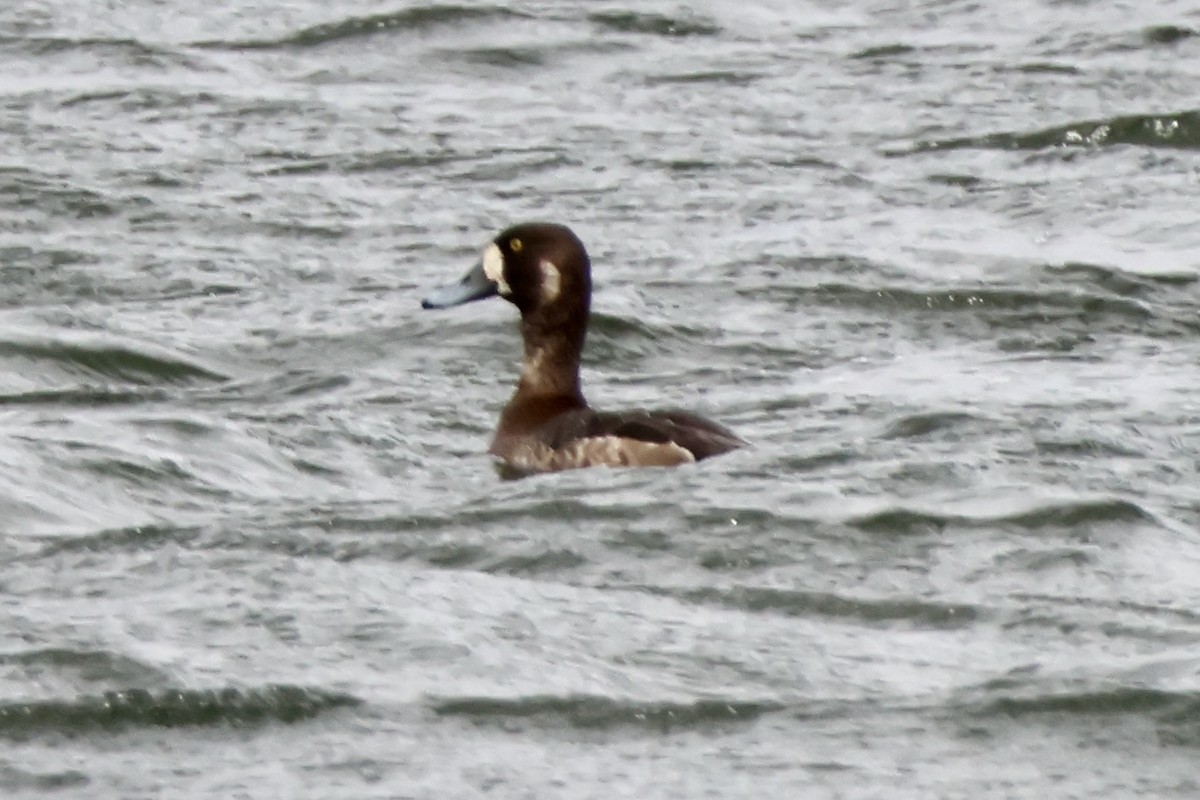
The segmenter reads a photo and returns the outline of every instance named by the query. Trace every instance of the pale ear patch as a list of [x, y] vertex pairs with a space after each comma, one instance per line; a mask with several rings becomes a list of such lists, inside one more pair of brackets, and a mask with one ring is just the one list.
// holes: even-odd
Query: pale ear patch
[[493, 243], [486, 248], [482, 257], [483, 270], [487, 278], [497, 285], [499, 294], [503, 296], [511, 295], [511, 289], [504, 277], [504, 257], [499, 247]]
[[542, 274], [541, 290], [542, 294], [542, 300], [545, 302], [552, 302], [558, 298], [561, 290], [561, 273], [557, 266], [553, 263], [547, 260], [541, 260], [539, 264]]

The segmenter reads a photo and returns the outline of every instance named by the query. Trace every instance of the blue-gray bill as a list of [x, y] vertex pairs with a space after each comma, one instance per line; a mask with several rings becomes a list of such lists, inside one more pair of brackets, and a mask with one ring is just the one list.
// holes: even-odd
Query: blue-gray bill
[[447, 308], [490, 297], [497, 293], [497, 285], [485, 273], [481, 262], [470, 270], [458, 283], [438, 288], [422, 301], [422, 307], [428, 309], [438, 309]]

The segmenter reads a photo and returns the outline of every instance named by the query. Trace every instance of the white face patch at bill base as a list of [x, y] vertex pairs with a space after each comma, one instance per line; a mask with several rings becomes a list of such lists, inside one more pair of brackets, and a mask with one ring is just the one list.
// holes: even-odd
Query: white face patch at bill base
[[553, 263], [547, 260], [541, 260], [539, 264], [542, 274], [542, 280], [541, 289], [543, 302], [553, 302], [559, 295], [561, 287], [561, 274], [557, 266]]
[[487, 278], [497, 285], [499, 294], [503, 296], [511, 295], [511, 289], [504, 277], [504, 258], [499, 246], [493, 243], [486, 248], [482, 257], [483, 270]]

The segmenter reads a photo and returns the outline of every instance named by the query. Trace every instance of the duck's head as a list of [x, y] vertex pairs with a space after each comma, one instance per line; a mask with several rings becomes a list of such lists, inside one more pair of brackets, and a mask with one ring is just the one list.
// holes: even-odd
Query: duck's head
[[547, 223], [523, 223], [509, 228], [501, 233], [485, 248], [481, 260], [457, 283], [437, 289], [421, 302], [425, 309], [447, 308], [497, 295], [514, 304], [520, 311], [523, 319], [551, 326], [572, 324], [586, 327], [591, 292], [590, 263], [583, 244], [570, 229], [562, 225]]

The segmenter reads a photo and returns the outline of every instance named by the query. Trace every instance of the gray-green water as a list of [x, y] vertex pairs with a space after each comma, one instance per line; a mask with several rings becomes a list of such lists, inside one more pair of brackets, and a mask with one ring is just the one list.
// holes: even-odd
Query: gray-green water
[[[1200, 791], [1200, 224], [1200, 6], [1194, 3], [1015, 2], [510, 3], [300, 2], [118, 3], [15, 1], [0, 8], [0, 787], [3, 797], [222, 798], [672, 797], [889, 798], [1195, 797]], [[418, 309], [424, 289], [456, 278], [498, 228], [532, 217], [568, 222], [590, 246], [597, 284], [584, 387], [597, 406], [681, 405], [728, 423], [756, 447], [688, 469], [578, 472], [502, 482], [483, 451], [516, 374], [514, 311], [501, 302], [434, 314]]]

